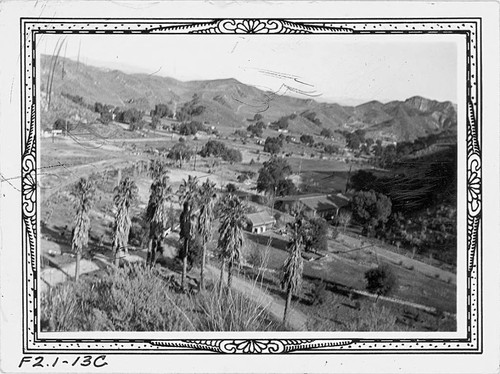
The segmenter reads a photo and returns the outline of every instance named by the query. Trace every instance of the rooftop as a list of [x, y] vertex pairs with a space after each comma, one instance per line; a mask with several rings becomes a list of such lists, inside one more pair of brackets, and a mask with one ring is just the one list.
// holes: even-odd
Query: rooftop
[[275, 219], [266, 211], [262, 211], [256, 213], [248, 214], [247, 217], [249, 219], [253, 226], [259, 226], [269, 224], [273, 224], [275, 223]]
[[339, 209], [348, 205], [350, 200], [342, 194], [333, 195], [319, 194], [310, 194], [308, 195], [303, 195], [287, 196], [276, 200], [285, 201], [299, 201], [307, 207], [312, 210], [317, 211], [323, 211], [335, 209]]

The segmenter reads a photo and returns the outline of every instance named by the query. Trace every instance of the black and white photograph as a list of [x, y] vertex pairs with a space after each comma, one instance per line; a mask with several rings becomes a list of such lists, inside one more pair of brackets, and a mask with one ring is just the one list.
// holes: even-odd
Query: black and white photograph
[[[307, 354], [320, 360], [328, 354], [355, 359], [354, 355], [483, 354], [483, 330], [484, 270], [493, 264], [482, 260], [492, 243], [483, 241], [484, 212], [485, 198], [483, 142], [494, 141], [487, 105], [498, 91], [485, 100], [483, 66], [484, 10], [476, 16], [336, 17], [316, 11], [313, 17], [239, 16], [177, 18], [131, 2], [123, 2], [122, 17], [111, 15], [118, 3], [108, 4], [103, 18], [67, 13], [63, 16], [20, 16], [17, 21], [18, 124], [16, 128], [17, 146], [19, 171], [2, 171], [2, 190], [17, 196], [20, 233], [18, 256], [20, 338], [24, 355], [14, 358], [17, 371], [46, 367], [56, 370], [119, 370], [114, 357], [142, 360], [147, 353], [158, 361], [169, 355], [237, 355]], [[130, 371], [143, 361], [131, 361]]]
[[[456, 331], [457, 203], [457, 47], [453, 42], [405, 40], [401, 38], [298, 37], [218, 36], [171, 37], [47, 35], [39, 42], [40, 116], [40, 167], [51, 169], [40, 177], [40, 331]], [[258, 20], [239, 23], [237, 28], [247, 32], [267, 26]]]

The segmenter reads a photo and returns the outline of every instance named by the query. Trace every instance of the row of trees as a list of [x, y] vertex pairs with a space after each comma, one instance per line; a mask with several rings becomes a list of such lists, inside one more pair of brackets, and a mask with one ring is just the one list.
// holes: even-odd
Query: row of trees
[[[240, 261], [243, 242], [243, 230], [245, 223], [246, 207], [235, 195], [229, 194], [218, 200], [214, 183], [209, 180], [200, 185], [196, 177], [188, 176], [188, 179], [183, 181], [177, 193], [182, 208], [179, 221], [180, 250], [178, 255], [182, 261], [181, 289], [186, 290], [186, 278], [188, 262], [193, 262], [196, 255], [196, 250], [201, 249], [200, 288], [205, 289], [206, 249], [212, 235], [216, 211], [220, 221], [219, 232], [219, 237], [217, 245], [218, 257], [221, 262], [221, 276], [219, 282], [219, 290], [222, 290], [224, 271], [227, 265], [228, 277], [228, 288], [232, 281], [233, 266]], [[165, 206], [167, 201], [172, 198], [172, 194], [167, 183], [166, 166], [160, 161], [156, 161], [154, 169], [161, 171], [152, 173], [154, 179], [151, 189], [150, 201], [148, 208], [153, 214], [148, 215], [160, 218], [149, 220], [161, 229], [156, 231], [164, 234], [157, 235], [157, 247], [163, 241], [168, 231], [168, 221], [165, 214], [158, 214], [156, 210], [158, 206]], [[159, 191], [169, 191], [169, 194], [158, 194], [158, 189], [154, 186], [159, 183], [163, 186]], [[150, 253], [157, 253], [154, 247], [150, 246]], [[156, 259], [156, 255], [149, 262], [152, 266]]]
[[258, 121], [254, 124], [250, 124], [247, 128], [247, 131], [253, 136], [261, 137], [263, 135], [263, 131], [266, 127], [264, 122], [262, 121]]
[[176, 113], [176, 118], [180, 121], [190, 121], [193, 117], [201, 115], [205, 111], [206, 107], [200, 104], [201, 99], [198, 94], [195, 93], [193, 96], [191, 101], [185, 103]]
[[242, 162], [242, 155], [240, 151], [232, 148], [227, 147], [223, 142], [216, 140], [209, 140], [202, 148], [199, 154], [203, 157], [219, 157], [223, 159], [221, 160], [227, 161], [232, 163], [237, 162]]
[[289, 124], [289, 120], [293, 120], [298, 116], [294, 113], [291, 114], [286, 116], [283, 116], [279, 118], [279, 119], [271, 123], [270, 128], [277, 130], [284, 130], [288, 129]]
[[[222, 289], [225, 270], [227, 270], [227, 286], [231, 288], [234, 269], [240, 262], [245, 239], [243, 234], [248, 208], [238, 197], [230, 193], [218, 199], [214, 183], [208, 180], [200, 185], [196, 177], [189, 176], [181, 185], [177, 193], [182, 209], [180, 215], [180, 244], [179, 255], [183, 263], [181, 282], [182, 289], [186, 289], [187, 264], [197, 242], [202, 251], [200, 269], [200, 288], [205, 289], [206, 248], [212, 237], [214, 221], [217, 215], [220, 223], [217, 244], [217, 257], [220, 263], [219, 293]], [[149, 226], [148, 254], [147, 263], [151, 266], [155, 264], [159, 254], [163, 249], [163, 242], [169, 231], [169, 204], [175, 196], [169, 183], [166, 164], [159, 160], [151, 161], [149, 172], [152, 179], [149, 199], [146, 209], [145, 216]], [[313, 228], [303, 215], [298, 215], [293, 224], [289, 226], [291, 237], [288, 247], [289, 255], [283, 267], [282, 286], [287, 292], [287, 301], [284, 317], [286, 321], [292, 294], [297, 292], [302, 274], [302, 249], [312, 247], [316, 235]], [[116, 208], [113, 230], [112, 247], [115, 265], [119, 265], [120, 253], [127, 252], [129, 235], [131, 224], [131, 210], [138, 202], [138, 189], [136, 184], [131, 178], [127, 177], [120, 180], [113, 192], [113, 201]], [[89, 179], [81, 178], [73, 188], [72, 193], [76, 202], [76, 218], [72, 238], [72, 248], [76, 254], [75, 279], [79, 279], [80, 271], [79, 267], [83, 249], [87, 247], [90, 228], [90, 214], [96, 193], [95, 184]]]

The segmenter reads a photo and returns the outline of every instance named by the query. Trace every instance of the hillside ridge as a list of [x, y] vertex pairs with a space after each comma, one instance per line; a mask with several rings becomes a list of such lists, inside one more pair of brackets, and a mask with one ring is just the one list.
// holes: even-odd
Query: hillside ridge
[[[249, 119], [260, 113], [267, 124], [274, 122], [285, 116], [296, 115], [289, 122], [289, 132], [319, 134], [323, 128], [332, 130], [353, 132], [358, 129], [365, 129], [367, 137], [396, 141], [411, 141], [419, 137], [443, 132], [456, 133], [456, 105], [448, 101], [441, 102], [416, 95], [403, 101], [393, 101], [385, 103], [375, 100], [355, 106], [345, 106], [335, 103], [319, 102], [310, 97], [300, 98], [267, 92], [231, 77], [211, 80], [200, 80], [182, 81], [174, 78], [142, 73], [127, 74], [119, 70], [92, 66], [66, 58], [59, 57], [55, 66], [52, 88], [53, 95], [69, 94], [81, 96], [87, 104], [100, 103], [123, 107], [135, 107], [147, 113], [157, 104], [163, 103], [173, 107], [178, 107], [191, 100], [195, 93], [201, 99], [201, 103], [206, 109], [197, 119], [230, 130], [247, 128]], [[41, 91], [47, 93], [48, 78], [52, 62], [51, 56], [41, 55]]]

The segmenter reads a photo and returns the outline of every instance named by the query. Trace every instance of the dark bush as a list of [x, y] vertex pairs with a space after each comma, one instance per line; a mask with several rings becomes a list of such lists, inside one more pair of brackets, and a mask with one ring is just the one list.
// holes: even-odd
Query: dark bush
[[226, 191], [230, 193], [233, 193], [237, 191], [238, 190], [235, 184], [231, 183], [228, 183], [226, 186]]
[[265, 142], [264, 147], [264, 152], [268, 152], [272, 154], [276, 154], [279, 153], [283, 144], [282, 140], [278, 138], [268, 137]]
[[370, 269], [365, 272], [365, 279], [367, 282], [366, 288], [368, 292], [374, 293], [378, 295], [388, 295], [396, 287], [397, 283], [397, 279], [393, 271], [389, 265], [383, 264], [375, 268]]
[[314, 286], [311, 292], [311, 294], [312, 302], [311, 300], [312, 305], [319, 305], [323, 304], [327, 296], [328, 292], [326, 289], [326, 283], [323, 281], [316, 281], [315, 283], [314, 281]]
[[203, 124], [197, 121], [192, 121], [190, 122], [181, 124], [178, 131], [182, 135], [195, 135], [199, 131], [203, 131], [204, 129]]
[[225, 161], [231, 162], [232, 163], [237, 162], [241, 162], [242, 160], [242, 155], [240, 151], [235, 149], [227, 149], [225, 153], [223, 154], [222, 159]]

